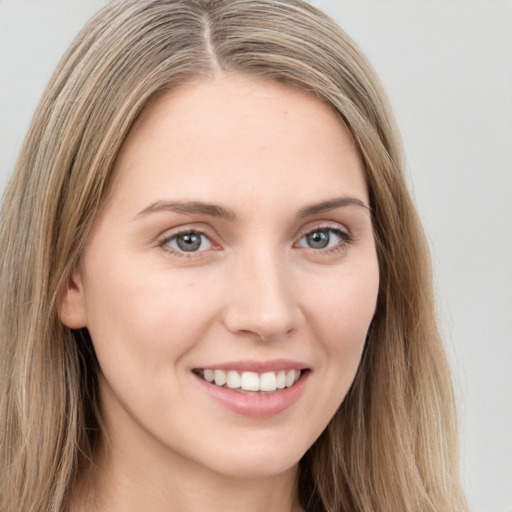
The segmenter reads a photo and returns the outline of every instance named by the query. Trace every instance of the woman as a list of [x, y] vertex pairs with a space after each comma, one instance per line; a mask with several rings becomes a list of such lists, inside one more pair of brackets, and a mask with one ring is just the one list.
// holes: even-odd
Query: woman
[[456, 428], [450, 378], [435, 320], [428, 253], [422, 231], [404, 182], [399, 140], [381, 86], [358, 48], [330, 19], [303, 1], [243, 0], [128, 0], [111, 2], [82, 31], [59, 65], [36, 112], [2, 207], [1, 421], [1, 511], [27, 510], [217, 510], [397, 511], [466, 510], [457, 475]]

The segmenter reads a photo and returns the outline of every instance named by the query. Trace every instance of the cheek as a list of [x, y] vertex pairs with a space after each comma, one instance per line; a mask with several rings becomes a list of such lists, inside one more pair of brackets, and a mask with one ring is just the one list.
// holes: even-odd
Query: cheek
[[137, 370], [158, 371], [171, 361], [177, 362], [193, 345], [208, 327], [213, 307], [212, 302], [207, 300], [197, 301], [198, 296], [205, 296], [205, 289], [174, 273], [172, 280], [166, 278], [166, 273], [158, 270], [139, 272], [140, 265], [124, 265], [119, 261], [116, 266], [97, 265], [93, 280], [86, 281], [88, 326], [102, 369], [106, 365], [131, 372], [132, 378], [136, 378]]
[[318, 332], [323, 333], [323, 338], [331, 350], [335, 350], [357, 348], [365, 338], [368, 329], [375, 312], [379, 285], [378, 267], [376, 262], [351, 271], [342, 272], [335, 279], [331, 279], [328, 286], [318, 287], [319, 292], [311, 294], [310, 303], [314, 309], [315, 328]]
[[327, 398], [331, 405], [332, 413], [339, 407], [352, 383], [359, 366], [369, 327], [375, 312], [379, 283], [378, 267], [376, 260], [373, 264], [363, 266], [359, 271], [345, 272], [336, 279], [331, 281], [331, 285], [324, 288], [322, 293], [317, 293], [311, 298], [314, 310], [311, 314], [311, 327], [320, 348], [319, 353], [319, 365], [326, 368], [325, 385], [332, 390], [331, 396]]
[[377, 262], [362, 267], [359, 271], [346, 269], [342, 271], [338, 269], [330, 279], [321, 276], [316, 283], [323, 286], [314, 287], [314, 293], [310, 286], [304, 308], [307, 313], [309, 334], [315, 348], [315, 370], [312, 377], [316, 374], [314, 399], [309, 406], [309, 417], [312, 418], [310, 443], [314, 442], [331, 420], [345, 398], [352, 384], [358, 369], [365, 344], [366, 336], [375, 311], [379, 282]]
[[144, 429], [148, 428], [163, 439], [170, 434], [164, 430], [175, 424], [172, 413], [186, 391], [180, 370], [191, 353], [204, 337], [213, 316], [211, 301], [197, 301], [197, 296], [204, 296], [205, 290], [174, 274], [172, 281], [160, 270], [139, 275], [125, 266], [123, 272], [119, 272], [121, 265], [94, 274], [98, 278], [89, 285], [89, 304], [90, 320], [88, 326], [103, 376], [102, 397], [104, 421], [115, 428], [131, 424], [126, 415], [133, 419]]

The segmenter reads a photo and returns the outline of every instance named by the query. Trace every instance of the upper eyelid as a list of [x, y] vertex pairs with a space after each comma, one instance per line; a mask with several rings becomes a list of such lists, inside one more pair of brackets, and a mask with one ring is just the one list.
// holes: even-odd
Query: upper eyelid
[[173, 238], [182, 234], [191, 233], [191, 232], [200, 234], [205, 236], [211, 240], [213, 236], [210, 232], [210, 230], [203, 227], [199, 227], [197, 226], [184, 224], [184, 225], [166, 229], [161, 232], [157, 237], [157, 240], [160, 244], [164, 241], [169, 240]]
[[344, 225], [337, 222], [322, 221], [318, 221], [313, 224], [307, 225], [301, 228], [297, 232], [296, 237], [299, 239], [312, 232], [316, 230], [321, 230], [321, 229], [341, 231], [351, 237], [352, 235], [350, 229]]
[[[193, 232], [206, 236], [213, 245], [219, 245], [216, 241], [217, 238], [223, 241], [221, 236], [217, 234], [217, 232], [212, 233], [213, 229], [201, 223], [196, 224], [185, 224], [173, 228], [169, 228], [161, 232], [157, 237], [157, 243], [161, 244], [172, 239], [177, 236], [188, 233]], [[311, 232], [322, 229], [340, 231], [347, 234], [348, 237], [352, 238], [351, 231], [344, 225], [338, 222], [326, 221], [313, 221], [298, 229], [293, 237], [295, 239], [294, 243], [295, 243]]]
[[[205, 232], [201, 229], [193, 228], [189, 229], [185, 228], [183, 229], [173, 230], [171, 233], [169, 229], [165, 231], [156, 239], [156, 247], [176, 257], [183, 258], [183, 260], [189, 260], [204, 257], [204, 253], [212, 249], [215, 250], [220, 246]], [[196, 233], [207, 238], [212, 246], [204, 250], [187, 252], [177, 248], [171, 247], [170, 242], [177, 237], [186, 234], [189, 233]]]
[[352, 235], [349, 231], [336, 227], [332, 226], [320, 226], [306, 231], [300, 236], [299, 236], [294, 244], [297, 244], [304, 239], [307, 235], [316, 231], [322, 231], [320, 230], [330, 231], [336, 234], [342, 240], [336, 245], [341, 245], [345, 244], [346, 245], [351, 243], [355, 240]]

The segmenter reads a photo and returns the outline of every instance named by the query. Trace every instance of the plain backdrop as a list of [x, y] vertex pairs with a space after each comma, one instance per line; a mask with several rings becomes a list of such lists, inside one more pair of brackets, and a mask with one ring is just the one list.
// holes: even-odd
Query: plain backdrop
[[[412, 189], [432, 246], [440, 316], [456, 380], [461, 422], [463, 481], [474, 512], [512, 512], [512, 133], [512, 0], [318, 0], [313, 2], [328, 12], [357, 41], [377, 70], [390, 97], [404, 140]], [[106, 2], [99, 0], [0, 0], [0, 191], [6, 183], [33, 112], [44, 87], [60, 57], [85, 21]]]

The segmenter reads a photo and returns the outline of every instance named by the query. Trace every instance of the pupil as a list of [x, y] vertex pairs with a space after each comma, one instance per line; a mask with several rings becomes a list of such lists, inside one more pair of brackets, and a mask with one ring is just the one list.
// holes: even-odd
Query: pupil
[[319, 230], [307, 235], [307, 239], [308, 243], [311, 248], [319, 249], [327, 247], [329, 243], [330, 237], [328, 232], [324, 230]]
[[191, 252], [195, 251], [200, 248], [201, 242], [201, 236], [196, 233], [189, 233], [179, 236], [177, 239], [177, 244], [180, 249], [187, 252]]

